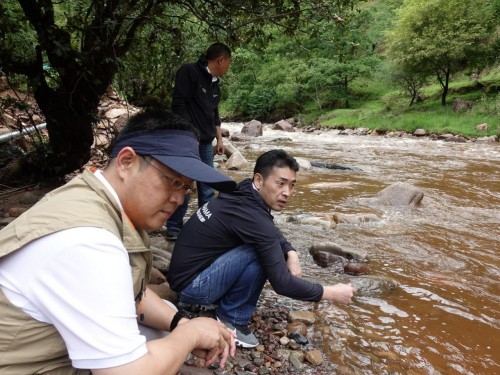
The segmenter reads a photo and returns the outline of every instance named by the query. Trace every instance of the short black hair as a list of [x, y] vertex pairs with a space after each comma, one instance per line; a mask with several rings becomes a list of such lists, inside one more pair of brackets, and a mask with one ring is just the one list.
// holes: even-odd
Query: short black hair
[[264, 179], [268, 177], [274, 167], [280, 168], [284, 167], [288, 167], [297, 173], [299, 170], [299, 165], [295, 158], [291, 157], [288, 153], [281, 149], [273, 149], [261, 155], [257, 158], [256, 163], [254, 169], [254, 174], [259, 173]]
[[226, 44], [222, 43], [214, 43], [210, 46], [209, 46], [205, 54], [207, 60], [211, 61], [216, 59], [222, 56], [231, 58], [231, 50]]
[[191, 123], [182, 117], [171, 112], [171, 111], [160, 109], [148, 109], [137, 114], [130, 118], [126, 124], [119, 133], [116, 139], [117, 140], [121, 138], [135, 133], [139, 133], [158, 130], [177, 130], [186, 131], [194, 134], [199, 140], [199, 132]]

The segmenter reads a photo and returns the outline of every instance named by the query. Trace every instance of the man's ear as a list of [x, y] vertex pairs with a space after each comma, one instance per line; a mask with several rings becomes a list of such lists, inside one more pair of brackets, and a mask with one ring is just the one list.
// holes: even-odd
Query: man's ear
[[262, 188], [263, 180], [263, 178], [261, 174], [259, 173], [255, 173], [253, 178], [253, 182], [258, 191]]
[[120, 150], [120, 151], [116, 157], [115, 161], [117, 165], [117, 168], [119, 172], [125, 171], [131, 167], [133, 163], [135, 163], [139, 157], [131, 147], [124, 147], [124, 148]]

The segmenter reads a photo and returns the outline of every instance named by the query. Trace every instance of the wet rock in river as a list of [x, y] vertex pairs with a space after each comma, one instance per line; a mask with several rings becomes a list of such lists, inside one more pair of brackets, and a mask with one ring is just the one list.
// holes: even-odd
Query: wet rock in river
[[300, 218], [294, 217], [290, 219], [287, 220], [289, 221], [307, 225], [311, 225], [318, 226], [328, 229], [335, 228], [337, 224], [333, 221], [327, 218], [319, 217], [310, 217]]
[[361, 171], [361, 169], [354, 167], [352, 167], [336, 163], [325, 162], [321, 161], [311, 161], [311, 165], [314, 167], [330, 169], [347, 170], [357, 171]]
[[243, 127], [241, 129], [241, 133], [249, 136], [254, 137], [262, 136], [263, 134], [263, 126], [261, 122], [257, 120], [254, 119], [249, 122], [245, 123]]
[[384, 293], [395, 289], [398, 285], [397, 281], [390, 278], [378, 276], [361, 276], [352, 278], [348, 281], [357, 289], [356, 296], [376, 295]]
[[363, 263], [355, 262], [348, 262], [348, 263], [344, 265], [344, 272], [350, 275], [357, 276], [367, 274], [371, 271], [370, 270], [367, 264]]
[[361, 260], [366, 260], [367, 257], [365, 252], [354, 250], [345, 250], [341, 248], [338, 244], [331, 242], [321, 242], [316, 244], [315, 244], [310, 247], [309, 252], [314, 258], [314, 254], [320, 252], [325, 252], [341, 256], [348, 259]]
[[280, 130], [284, 131], [293, 132], [295, 131], [295, 129], [288, 121], [284, 120], [281, 120], [277, 122], [272, 126], [273, 131], [274, 130]]
[[348, 224], [364, 223], [371, 222], [376, 222], [381, 220], [376, 214], [365, 213], [367, 214], [352, 214], [336, 213], [331, 214], [331, 219], [337, 224], [343, 223]]
[[315, 252], [311, 254], [315, 263], [319, 266], [323, 268], [334, 266], [344, 267], [344, 263], [347, 261], [344, 257], [330, 253], [331, 252], [321, 251], [315, 251]]
[[423, 191], [416, 187], [410, 184], [403, 182], [397, 182], [387, 187], [381, 191], [377, 194], [376, 199], [380, 205], [401, 206], [407, 206], [414, 207], [420, 204], [424, 196]]

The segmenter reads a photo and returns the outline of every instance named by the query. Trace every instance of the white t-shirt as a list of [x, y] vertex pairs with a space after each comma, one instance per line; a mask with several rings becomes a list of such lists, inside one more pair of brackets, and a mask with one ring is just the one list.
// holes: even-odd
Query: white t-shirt
[[137, 322], [133, 292], [133, 284], [128, 255], [121, 241], [110, 232], [101, 228], [89, 227], [82, 227], [61, 231], [35, 240], [14, 253], [0, 259], [0, 288], [9, 301], [37, 320], [55, 325], [64, 340], [74, 367], [88, 369], [114, 367], [134, 361], [147, 353], [146, 338], [140, 334]]

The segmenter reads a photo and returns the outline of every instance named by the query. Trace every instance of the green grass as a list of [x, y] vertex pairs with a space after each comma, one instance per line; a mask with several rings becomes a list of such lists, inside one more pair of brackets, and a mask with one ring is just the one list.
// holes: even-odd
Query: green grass
[[[500, 96], [490, 87], [498, 87], [500, 83], [500, 70], [496, 69], [489, 72], [482, 77], [480, 81], [484, 88], [477, 88], [467, 75], [455, 78], [450, 82], [446, 107], [441, 106], [441, 89], [438, 84], [430, 85], [422, 90], [424, 100], [409, 107], [409, 98], [399, 89], [389, 86], [384, 80], [378, 79], [370, 81], [359, 82], [352, 85], [353, 97], [350, 101], [350, 109], [336, 109], [320, 112], [313, 104], [306, 106], [303, 116], [308, 123], [316, 122], [324, 126], [338, 127], [342, 126], [348, 128], [363, 127], [385, 131], [403, 131], [411, 133], [422, 127], [430, 133], [442, 134], [449, 133], [471, 137], [495, 135], [500, 135]], [[454, 113], [451, 104], [454, 97], [473, 102], [472, 111], [464, 113]], [[487, 133], [476, 131], [475, 126], [483, 123], [489, 124]]]

